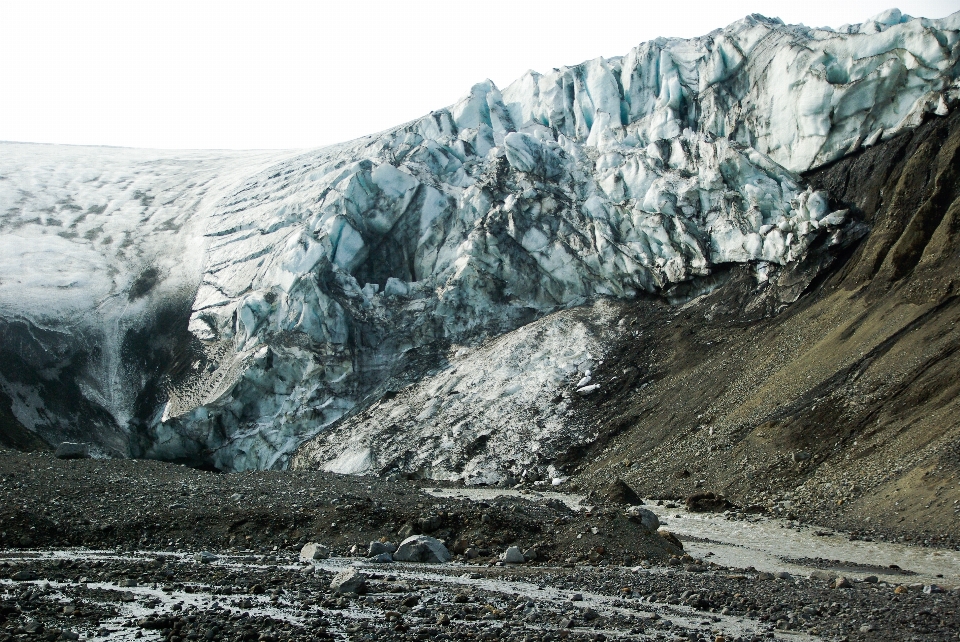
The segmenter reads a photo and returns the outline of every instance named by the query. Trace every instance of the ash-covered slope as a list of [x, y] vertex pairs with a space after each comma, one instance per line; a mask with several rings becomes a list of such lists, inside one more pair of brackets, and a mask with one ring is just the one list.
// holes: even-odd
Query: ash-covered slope
[[[774, 318], [749, 318], [739, 303], [756, 296], [748, 275], [737, 269], [722, 287], [681, 307], [648, 300], [623, 307], [624, 332], [607, 344], [606, 361], [593, 373], [603, 392], [574, 405], [575, 425], [595, 427], [599, 437], [567, 461], [588, 486], [621, 477], [647, 495], [684, 497], [698, 490], [715, 490], [744, 505], [760, 504], [826, 524], [864, 532], [911, 534], [929, 542], [960, 544], [960, 211], [960, 112], [933, 118], [915, 130], [808, 175], [810, 183], [826, 188], [873, 228], [869, 236], [799, 301]], [[630, 368], [641, 372], [629, 381], [622, 374]]]
[[[556, 310], [606, 297], [626, 300], [712, 275], [720, 265], [747, 263], [771, 288], [761, 307], [772, 312], [793, 301], [834, 255], [864, 230], [796, 174], [916, 126], [928, 113], [947, 113], [957, 101], [960, 13], [942, 20], [911, 19], [891, 12], [841, 33], [790, 26], [754, 15], [700, 39], [647, 42], [620, 59], [596, 60], [543, 75], [530, 73], [500, 92], [491, 82], [479, 83], [460, 103], [404, 126], [353, 142], [304, 154], [155, 156], [147, 152], [74, 149], [66, 160], [58, 148], [6, 145], [0, 163], [4, 250], [0, 290], [6, 368], [0, 382], [17, 422], [51, 442], [85, 433], [125, 454], [207, 462], [226, 469], [284, 466], [299, 443], [337, 424], [392, 390], [448, 369], [461, 346], [507, 332]], [[378, 469], [375, 457], [364, 466], [351, 431], [313, 454], [313, 461], [358, 471]], [[445, 437], [414, 448], [417, 468], [440, 456]], [[489, 478], [512, 473], [499, 464], [482, 467]], [[465, 461], [453, 461], [444, 476], [464, 469]], [[57, 167], [42, 176], [33, 170], [37, 165]]]

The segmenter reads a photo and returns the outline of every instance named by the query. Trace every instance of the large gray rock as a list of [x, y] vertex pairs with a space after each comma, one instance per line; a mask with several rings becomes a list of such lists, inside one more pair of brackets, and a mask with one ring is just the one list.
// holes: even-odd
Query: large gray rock
[[510, 546], [501, 556], [501, 560], [506, 563], [512, 563], [516, 564], [526, 562], [525, 558], [521, 550], [515, 546]]
[[330, 587], [334, 592], [341, 593], [361, 593], [365, 588], [367, 575], [361, 572], [356, 567], [351, 567], [342, 571], [335, 576], [331, 582]]
[[91, 457], [91, 445], [88, 443], [62, 442], [57, 447], [54, 454], [59, 459], [83, 459]]
[[626, 512], [627, 516], [635, 521], [637, 521], [647, 530], [651, 532], [656, 532], [660, 525], [659, 519], [655, 513], [639, 506], [631, 506]]
[[394, 561], [437, 563], [445, 563], [451, 561], [452, 557], [445, 545], [437, 539], [424, 535], [416, 535], [406, 538], [400, 545], [393, 557]]
[[318, 543], [312, 542], [304, 545], [301, 550], [299, 557], [301, 562], [310, 562], [319, 559], [327, 559], [329, 556], [329, 551], [326, 547]]

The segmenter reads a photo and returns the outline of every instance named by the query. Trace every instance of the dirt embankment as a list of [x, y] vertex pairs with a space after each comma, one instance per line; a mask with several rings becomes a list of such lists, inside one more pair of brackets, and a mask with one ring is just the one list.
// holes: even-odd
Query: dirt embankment
[[663, 537], [648, 531], [640, 521], [627, 515], [623, 504], [598, 505], [591, 512], [573, 511], [559, 501], [531, 493], [525, 497], [498, 498], [489, 502], [426, 495], [422, 490], [436, 486], [436, 482], [349, 476], [313, 471], [263, 471], [220, 475], [169, 463], [138, 460], [59, 460], [46, 452], [24, 453], [0, 449], [0, 547], [64, 547], [69, 546], [143, 548], [209, 547], [218, 549], [297, 550], [308, 541], [321, 542], [336, 553], [347, 554], [354, 545], [365, 552], [370, 541], [399, 541], [411, 533], [425, 533], [445, 541], [455, 555], [474, 547], [482, 560], [495, 561], [509, 545], [535, 551], [538, 562], [569, 563], [586, 560], [619, 564], [664, 559], [682, 552]]
[[[828, 572], [807, 577], [722, 566], [708, 552], [702, 559], [674, 556], [665, 541], [624, 516], [622, 501], [637, 501], [628, 487], [613, 487], [603, 507], [574, 511], [545, 496], [503, 497], [484, 501], [426, 495], [423, 482], [353, 477], [300, 471], [214, 474], [167, 463], [124, 460], [58, 460], [45, 453], [0, 452], [0, 641], [103, 639], [290, 641], [323, 639], [374, 640], [474, 639], [516, 642], [653, 638], [745, 642], [795, 639], [798, 633], [849, 640], [944, 640], [956, 635], [960, 591], [889, 577], [838, 578]], [[456, 552], [466, 543], [481, 549], [479, 558], [456, 556], [453, 564], [377, 563], [365, 556], [368, 541], [392, 536], [410, 523], [448, 541]], [[494, 556], [508, 544], [538, 549], [535, 561], [505, 565]], [[308, 539], [329, 545], [334, 556], [305, 563], [297, 558], [300, 544]], [[335, 575], [350, 567], [367, 577], [358, 592], [334, 590]]]
[[960, 545], [960, 255], [960, 114], [955, 113], [811, 174], [807, 180], [826, 189], [870, 229], [870, 233], [785, 311], [769, 319], [752, 314], [751, 302], [761, 299], [765, 287], [748, 268], [733, 268], [722, 286], [684, 305], [669, 305], [659, 300], [640, 301], [622, 321], [631, 330], [594, 375], [605, 392], [583, 399], [578, 410], [580, 420], [601, 427], [601, 440], [587, 453], [575, 453], [580, 484], [596, 488], [620, 476], [646, 496], [683, 497], [699, 490], [717, 490], [741, 505], [760, 504], [778, 512], [857, 531], [864, 537], [901, 538], [938, 545]]

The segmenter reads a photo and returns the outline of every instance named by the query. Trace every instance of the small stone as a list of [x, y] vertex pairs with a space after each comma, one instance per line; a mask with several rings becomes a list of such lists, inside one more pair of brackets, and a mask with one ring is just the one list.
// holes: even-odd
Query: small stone
[[431, 533], [440, 528], [442, 524], [442, 519], [439, 515], [434, 514], [417, 519], [417, 525], [421, 533]]
[[591, 621], [596, 619], [600, 617], [599, 613], [593, 609], [588, 607], [583, 611], [582, 616], [586, 621]]
[[829, 571], [817, 569], [813, 571], [809, 574], [809, 579], [829, 581], [829, 582], [833, 582], [837, 579], [838, 575], [836, 573]]
[[219, 557], [212, 553], [207, 551], [203, 551], [196, 555], [196, 561], [203, 564], [208, 564], [219, 560]]
[[14, 573], [11, 579], [18, 582], [25, 581], [33, 581], [39, 578], [34, 572], [25, 569]]
[[793, 579], [790, 573], [783, 571], [781, 571], [774, 574], [777, 579], [787, 580], [791, 580]]
[[335, 576], [331, 582], [330, 589], [337, 593], [360, 593], [365, 587], [367, 576], [354, 567], [351, 567], [342, 571]]
[[864, 577], [862, 581], [866, 583], [875, 584], [879, 582], [879, 578], [875, 575], [872, 575]]
[[841, 576], [837, 577], [834, 583], [834, 588], [840, 589], [845, 588], [852, 588], [853, 586], [850, 580], [845, 577]]
[[583, 601], [583, 595], [580, 593], [575, 593], [571, 596], [570, 600], [574, 602]]
[[465, 550], [463, 554], [468, 560], [477, 558], [479, 555], [479, 550], [474, 547], [470, 547]]
[[370, 561], [376, 563], [392, 563], [394, 560], [392, 554], [388, 552], [384, 552], [377, 555], [371, 558], [370, 557]]
[[710, 491], [693, 494], [685, 499], [685, 503], [688, 510], [692, 512], [722, 512], [733, 507], [731, 503], [722, 496]]
[[771, 573], [767, 572], [760, 572], [757, 576], [757, 580], [766, 581], [773, 580], [775, 576]]
[[317, 559], [327, 559], [329, 556], [329, 551], [326, 546], [315, 542], [311, 542], [304, 545], [300, 551], [299, 558], [301, 562], [310, 562]]
[[511, 563], [516, 564], [523, 563], [526, 561], [523, 554], [519, 548], [515, 546], [509, 546], [501, 556], [501, 560], [506, 563]]

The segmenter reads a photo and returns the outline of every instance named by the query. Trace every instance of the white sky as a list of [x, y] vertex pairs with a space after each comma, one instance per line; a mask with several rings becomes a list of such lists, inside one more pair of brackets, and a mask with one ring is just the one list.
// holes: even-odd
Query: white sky
[[[123, 2], [0, 0], [0, 140], [168, 148], [297, 148], [321, 146], [386, 129], [455, 102], [474, 83], [490, 77], [501, 89], [530, 68], [543, 72], [562, 65], [624, 54], [635, 45], [658, 36], [694, 37], [755, 12], [813, 26], [860, 22], [890, 7], [895, 0], [816, 0], [781, 2], [761, 0], [570, 2], [563, 0], [532, 2], [523, 0], [435, 1], [240, 2], [127, 0]], [[910, 15], [938, 18], [960, 9], [960, 0], [899, 1], [899, 8]]]

